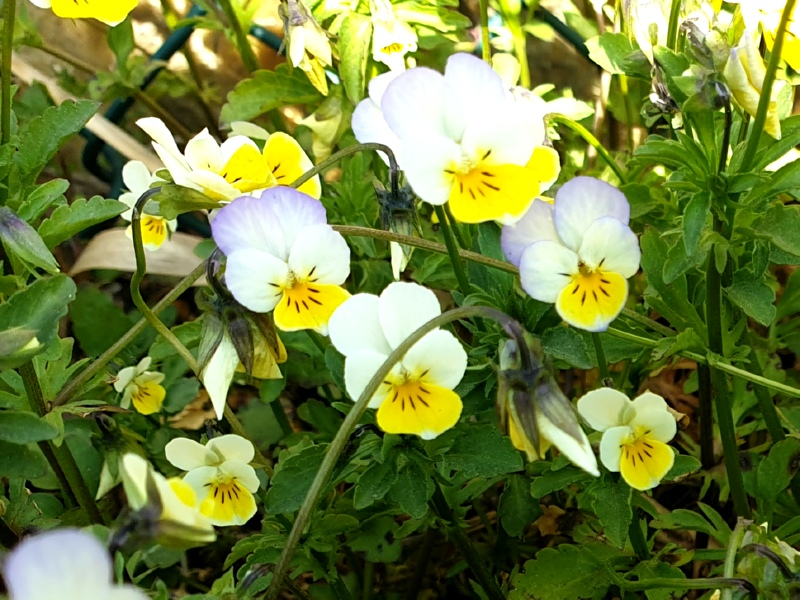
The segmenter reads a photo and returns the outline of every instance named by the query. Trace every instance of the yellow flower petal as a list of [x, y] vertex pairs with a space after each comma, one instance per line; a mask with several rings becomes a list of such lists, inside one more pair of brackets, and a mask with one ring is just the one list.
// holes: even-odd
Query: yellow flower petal
[[522, 215], [528, 208], [539, 192], [540, 185], [535, 172], [525, 167], [516, 165], [489, 165], [482, 163], [465, 174], [456, 173], [454, 184], [449, 197], [450, 208], [456, 220], [467, 223], [479, 223], [494, 220], [502, 220], [510, 216], [512, 220]]
[[674, 460], [674, 453], [667, 444], [649, 438], [645, 436], [640, 436], [631, 443], [623, 445], [620, 461], [620, 469], [623, 479], [633, 488], [639, 490], [646, 490], [655, 487], [673, 466]]
[[557, 179], [560, 172], [560, 158], [557, 152], [552, 148], [545, 146], [537, 146], [527, 164], [526, 167], [530, 169], [541, 185], [541, 192], [550, 187]]
[[166, 220], [162, 217], [149, 215], [143, 215], [140, 222], [141, 228], [143, 246], [151, 251], [157, 249], [168, 239], [168, 228]]
[[244, 144], [232, 155], [222, 170], [221, 175], [226, 181], [241, 192], [249, 192], [275, 185], [273, 178], [269, 173], [269, 168], [264, 158], [258, 149], [248, 144]]
[[454, 426], [459, 420], [463, 406], [460, 397], [451, 390], [425, 382], [409, 381], [399, 386], [394, 386], [380, 406], [377, 413], [377, 425], [386, 433], [401, 434], [414, 434], [426, 439], [431, 439]]
[[111, 25], [119, 24], [138, 4], [138, 0], [52, 0], [51, 6], [54, 13], [58, 16], [64, 18], [93, 18]]
[[256, 513], [256, 504], [252, 493], [234, 479], [227, 482], [216, 482], [208, 486], [208, 494], [201, 503], [200, 510], [215, 526], [243, 525]]
[[159, 384], [152, 381], [147, 381], [142, 384], [136, 384], [136, 389], [132, 394], [132, 401], [135, 408], [141, 414], [147, 415], [159, 412], [166, 394], [165, 389]]
[[533, 445], [532, 441], [523, 436], [517, 427], [513, 418], [508, 418], [508, 432], [513, 446], [518, 450], [525, 452], [529, 461], [533, 461], [542, 460], [552, 444], [540, 434], [540, 447], [538, 451]]
[[582, 273], [577, 276], [561, 292], [556, 303], [556, 307], [559, 314], [566, 322], [576, 327], [590, 331], [604, 331], [608, 325], [620, 312], [626, 300], [628, 289], [626, 279], [615, 273], [597, 271], [592, 273]]
[[[285, 133], [277, 132], [271, 135], [265, 144], [263, 155], [278, 185], [289, 185], [297, 179], [304, 173], [312, 168], [313, 164], [296, 140]], [[319, 176], [315, 176], [297, 189], [317, 199], [321, 197], [321, 186]]]
[[308, 329], [312, 329], [327, 335], [327, 323], [333, 313], [350, 295], [346, 290], [338, 285], [310, 283], [297, 283], [290, 288], [284, 289], [283, 297], [274, 311], [274, 318], [276, 326], [285, 331], [294, 331]]

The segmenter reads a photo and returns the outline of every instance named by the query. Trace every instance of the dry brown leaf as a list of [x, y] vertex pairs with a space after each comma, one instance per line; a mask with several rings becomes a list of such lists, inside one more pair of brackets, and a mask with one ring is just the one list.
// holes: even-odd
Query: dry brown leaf
[[203, 427], [207, 420], [216, 420], [216, 414], [207, 392], [202, 388], [197, 396], [179, 413], [173, 416], [168, 419], [170, 426], [177, 429], [192, 430], [197, 430]]
[[558, 520], [566, 511], [555, 505], [543, 506], [543, 514], [533, 523], [538, 527], [539, 531], [542, 536], [554, 535], [559, 532]]

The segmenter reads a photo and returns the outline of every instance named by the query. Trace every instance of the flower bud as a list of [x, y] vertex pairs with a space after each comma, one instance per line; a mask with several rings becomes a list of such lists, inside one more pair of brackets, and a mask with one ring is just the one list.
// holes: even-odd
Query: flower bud
[[391, 4], [388, 0], [371, 0], [370, 4], [373, 25], [372, 46], [373, 59], [388, 66], [391, 71], [405, 71], [405, 54], [416, 51], [418, 39], [416, 32], [406, 23], [397, 18]]
[[327, 32], [320, 26], [309, 12], [301, 0], [286, 0], [280, 4], [278, 12], [284, 24], [284, 39], [287, 46], [287, 55], [292, 66], [298, 67], [306, 73], [310, 82], [324, 95], [328, 95], [328, 87], [324, 67], [332, 65], [332, 51]]
[[[410, 187], [401, 188], [396, 195], [389, 191], [376, 187], [376, 193], [379, 201], [381, 222], [384, 229], [401, 235], [414, 236], [418, 230], [415, 196]], [[391, 261], [393, 273], [395, 280], [399, 280], [401, 273], [405, 270], [413, 251], [413, 247], [395, 242], [390, 242]]]

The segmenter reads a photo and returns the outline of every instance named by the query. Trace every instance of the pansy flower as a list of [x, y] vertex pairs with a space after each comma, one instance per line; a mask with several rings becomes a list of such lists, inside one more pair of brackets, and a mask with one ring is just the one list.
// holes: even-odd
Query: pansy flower
[[371, 18], [373, 26], [372, 43], [372, 52], [373, 60], [384, 64], [392, 71], [405, 71], [405, 54], [417, 51], [418, 37], [413, 28], [406, 23], [398, 19], [389, 0], [370, 0], [370, 6]]
[[255, 454], [253, 444], [240, 436], [231, 434], [213, 438], [205, 445], [186, 438], [177, 438], [170, 441], [165, 448], [166, 458], [174, 466], [187, 472], [183, 479], [194, 491], [201, 500], [203, 514], [209, 517], [211, 523], [218, 526], [243, 525], [256, 513], [256, 505], [253, 493], [258, 490], [260, 483], [254, 469], [248, 463], [253, 460]]
[[160, 385], [164, 378], [162, 373], [147, 370], [153, 360], [147, 355], [135, 366], [126, 367], [120, 370], [114, 383], [115, 390], [124, 394], [119, 405], [125, 409], [129, 408], [132, 400], [135, 409], [142, 414], [146, 415], [159, 412], [166, 394], [164, 387]]
[[[290, 136], [280, 132], [270, 135], [265, 143], [263, 151], [247, 136], [233, 135], [220, 145], [205, 129], [188, 142], [183, 153], [179, 150], [172, 134], [159, 118], [150, 117], [137, 120], [137, 124], [153, 139], [153, 147], [169, 172], [175, 184], [200, 191], [214, 199], [226, 201], [235, 199], [243, 194], [279, 185], [289, 185], [314, 165], [296, 141]], [[321, 192], [319, 176], [315, 176], [298, 189], [318, 199]]]
[[107, 549], [90, 533], [71, 528], [64, 528], [47, 531], [24, 539], [4, 560], [2, 572], [10, 600], [147, 600], [148, 596], [142, 591], [130, 585], [115, 585], [111, 559]]
[[554, 153], [540, 152], [534, 157], [535, 147], [543, 145], [545, 137], [544, 123], [529, 118], [524, 107], [516, 102], [498, 74], [486, 63], [469, 54], [455, 54], [448, 59], [444, 75], [424, 67], [414, 68], [401, 74], [388, 84], [383, 93], [370, 87], [370, 97], [359, 103], [352, 120], [354, 133], [360, 142], [381, 142], [399, 151], [402, 167], [411, 186], [421, 199], [435, 205], [448, 203], [455, 218], [461, 222], [476, 223], [494, 220], [504, 223], [513, 223], [523, 215], [541, 189], [541, 182], [550, 180], [553, 172]]
[[[370, 400], [368, 406], [377, 410], [377, 425], [387, 433], [417, 435], [424, 439], [432, 439], [457, 424], [462, 411], [462, 400], [453, 390], [463, 377], [467, 363], [467, 355], [460, 343], [450, 331], [437, 329], [429, 333], [416, 343], [392, 369]], [[349, 299], [332, 315], [329, 326], [332, 344], [345, 356], [345, 383], [347, 392], [354, 401], [358, 399], [369, 381], [395, 348], [418, 328], [442, 313], [439, 303], [433, 291], [413, 283], [395, 282], [386, 287], [380, 296], [369, 294], [356, 294]]]
[[198, 497], [188, 483], [177, 477], [168, 479], [154, 470], [146, 460], [137, 454], [127, 453], [122, 457], [120, 470], [124, 489], [130, 508], [135, 511], [145, 511], [150, 514], [153, 508], [158, 509], [156, 527], [154, 531], [157, 542], [170, 547], [184, 549], [212, 542], [217, 538], [212, 525], [204, 513], [210, 510], [209, 505], [198, 502]]
[[[130, 207], [120, 216], [127, 221], [131, 222], [133, 209], [140, 197], [151, 188], [154, 183], [161, 182], [159, 178], [149, 172], [146, 166], [141, 161], [130, 161], [122, 168], [122, 176], [123, 182], [129, 191], [121, 194], [118, 200]], [[148, 250], [157, 250], [168, 240], [170, 235], [177, 229], [177, 219], [167, 220], [163, 216], [147, 213], [148, 203], [145, 203], [140, 219], [143, 247]], [[132, 239], [132, 226], [128, 226], [125, 234]]]
[[604, 331], [624, 307], [628, 292], [627, 279], [637, 272], [641, 255], [637, 237], [628, 226], [630, 207], [623, 193], [614, 187], [595, 178], [577, 177], [560, 188], [553, 204], [538, 200], [518, 223], [502, 228], [502, 248], [509, 261], [519, 267], [522, 288], [534, 299], [555, 304], [559, 315], [570, 325], [593, 332]]
[[112, 26], [121, 23], [138, 4], [138, 0], [83, 0], [79, 1], [71, 0], [30, 0], [35, 6], [45, 9], [51, 9], [56, 16], [69, 19], [84, 18], [93, 18]]
[[327, 224], [325, 208], [319, 201], [303, 193], [287, 187], [277, 187], [263, 191], [259, 197], [244, 195], [221, 209], [212, 223], [213, 238], [227, 258], [225, 283], [236, 300], [251, 311], [262, 313], [274, 311], [275, 326], [285, 331], [312, 329], [326, 335], [328, 321], [334, 310], [351, 295], [342, 287], [350, 272], [350, 251], [343, 237]]
[[600, 445], [600, 460], [611, 472], [620, 472], [624, 480], [632, 487], [638, 490], [647, 490], [657, 486], [674, 464], [674, 453], [668, 445], [677, 432], [677, 424], [664, 399], [654, 393], [646, 392], [632, 401], [624, 393], [608, 388], [602, 388], [590, 392], [579, 399], [577, 406], [579, 413], [589, 426], [603, 433]]
[[[766, 47], [768, 51], [772, 52], [783, 10], [786, 4], [785, 0], [760, 0], [756, 2], [749, 0], [728, 0], [729, 2], [739, 4], [742, 17], [747, 29], [757, 30], [760, 24], [763, 34]], [[800, 70], [800, 5], [796, 3], [789, 17], [783, 42], [782, 57], [795, 71]]]

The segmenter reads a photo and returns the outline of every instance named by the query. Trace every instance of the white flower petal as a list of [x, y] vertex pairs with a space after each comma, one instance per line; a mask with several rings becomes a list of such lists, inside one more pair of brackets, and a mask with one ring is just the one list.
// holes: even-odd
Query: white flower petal
[[226, 285], [238, 302], [253, 311], [263, 313], [273, 310], [282, 297], [281, 287], [286, 281], [289, 273], [287, 264], [262, 250], [236, 250], [228, 256], [225, 274]]
[[644, 429], [650, 432], [646, 434], [648, 438], [651, 438], [661, 442], [668, 443], [674, 438], [677, 432], [677, 424], [675, 418], [664, 408], [647, 408], [641, 411], [637, 410], [635, 417], [631, 421], [631, 427]]
[[404, 73], [401, 71], [390, 71], [374, 77], [369, 81], [368, 88], [368, 94], [370, 99], [380, 107], [383, 96], [388, 86], [399, 76]]
[[585, 232], [595, 220], [607, 216], [614, 217], [626, 225], [629, 223], [630, 206], [623, 193], [613, 186], [595, 178], [580, 176], [572, 179], [562, 186], [556, 194], [554, 214], [554, 223], [561, 239], [568, 248], [576, 251], [580, 248]]
[[136, 375], [141, 374], [147, 371], [150, 366], [152, 362], [152, 358], [149, 356], [144, 356], [139, 362], [136, 367]]
[[168, 443], [165, 447], [165, 454], [168, 461], [175, 467], [184, 471], [190, 471], [201, 466], [205, 466], [216, 459], [216, 456], [204, 446], [196, 441], [186, 438], [175, 438]]
[[201, 379], [211, 401], [218, 419], [222, 419], [223, 414], [227, 401], [228, 392], [234, 373], [240, 362], [234, 346], [227, 332], [224, 333], [219, 345], [201, 374]]
[[464, 109], [464, 117], [469, 122], [487, 119], [497, 107], [498, 104], [504, 103], [507, 96], [502, 80], [489, 64], [477, 57], [466, 53], [457, 53], [448, 58], [444, 74], [444, 79], [446, 83], [455, 93]]
[[204, 466], [196, 468], [189, 472], [183, 477], [183, 481], [189, 485], [195, 492], [199, 499], [205, 498], [207, 494], [207, 489], [206, 484], [215, 482], [219, 473], [219, 468], [215, 466]]
[[190, 168], [185, 158], [178, 148], [170, 131], [160, 119], [153, 117], [148, 117], [137, 120], [136, 124], [150, 136], [153, 141], [153, 146], [156, 152], [173, 178], [176, 184], [185, 186]]
[[193, 170], [188, 174], [185, 182], [178, 184], [198, 190], [213, 198], [220, 200], [234, 200], [243, 194], [218, 173], [207, 170]]
[[611, 472], [620, 472], [620, 462], [623, 442], [632, 435], [632, 431], [630, 427], [624, 426], [619, 426], [606, 430], [603, 434], [600, 444], [600, 459], [604, 466]]
[[261, 192], [261, 200], [267, 202], [279, 225], [281, 235], [274, 231], [274, 226], [269, 232], [275, 239], [274, 243], [277, 247], [279, 240], [282, 245], [280, 252], [276, 256], [284, 260], [288, 259], [289, 254], [299, 233], [307, 227], [327, 224], [326, 210], [320, 201], [300, 191], [284, 186], [276, 186]]
[[641, 254], [638, 239], [629, 227], [613, 217], [602, 217], [593, 222], [584, 233], [583, 240], [578, 253], [582, 262], [592, 269], [599, 268], [604, 271], [617, 273], [625, 278], [629, 278], [636, 274], [639, 268]]
[[235, 121], [230, 123], [232, 136], [234, 137], [239, 136], [244, 136], [253, 139], [267, 140], [270, 136], [269, 132], [265, 129], [254, 124], [244, 121]]
[[148, 600], [149, 597], [142, 591], [130, 585], [125, 585], [114, 588], [108, 591], [106, 595], [102, 600]]
[[589, 392], [579, 399], [577, 403], [577, 409], [579, 414], [592, 429], [602, 432], [612, 428], [628, 424], [634, 413], [631, 401], [624, 393], [613, 389], [604, 387]]
[[[420, 136], [449, 136], [453, 127], [462, 129], [454, 139], [460, 138], [464, 123], [458, 123], [459, 118], [452, 115], [461, 115], [461, 108], [457, 106], [446, 106], [446, 97], [452, 95], [451, 91], [447, 90], [444, 77], [431, 69], [420, 67], [404, 72], [387, 86], [381, 100], [381, 109], [385, 119], [392, 131], [404, 141], [412, 140]], [[447, 125], [449, 120], [455, 123], [451, 126]]]
[[513, 164], [522, 166], [527, 164], [530, 159], [536, 144], [535, 140], [524, 127], [520, 127], [520, 116], [521, 112], [513, 102], [504, 102], [494, 107], [495, 114], [487, 114], [479, 120], [471, 120], [465, 130], [462, 139], [461, 144], [466, 154], [478, 158], [482, 157], [491, 152], [486, 161], [496, 165]]
[[11, 600], [51, 600], [57, 598], [67, 600], [91, 600], [104, 598], [111, 588], [111, 562], [107, 551], [99, 541], [91, 535], [76, 529], [58, 529], [27, 538], [20, 543], [6, 559], [3, 569], [3, 574]]
[[537, 420], [540, 435], [548, 440], [565, 456], [574, 464], [593, 476], [599, 476], [597, 461], [588, 439], [583, 431], [579, 427], [580, 439], [576, 439], [563, 431], [538, 411]]
[[218, 174], [223, 165], [220, 147], [216, 140], [211, 136], [207, 129], [203, 129], [202, 131], [190, 140], [186, 145], [184, 152], [185, 158], [191, 169], [196, 170], [207, 170]]
[[520, 280], [522, 288], [533, 298], [542, 302], [555, 303], [560, 293], [579, 271], [578, 266], [579, 260], [577, 254], [562, 245], [549, 241], [541, 241], [533, 244], [524, 250], [520, 262]]
[[435, 294], [429, 289], [415, 283], [401, 282], [394, 282], [385, 288], [380, 296], [379, 309], [379, 318], [386, 340], [393, 349], [400, 345], [407, 337], [422, 325], [441, 314], [441, 307]]
[[[388, 146], [393, 152], [397, 161], [401, 166], [400, 152], [402, 145], [399, 137], [394, 133], [386, 122], [379, 105], [369, 98], [360, 102], [353, 113], [351, 120], [351, 126], [354, 134], [359, 143], [379, 143]], [[385, 163], [389, 164], [384, 152], [376, 152]]]
[[122, 369], [118, 372], [116, 381], [114, 383], [114, 389], [118, 392], [123, 392], [127, 386], [131, 383], [136, 375], [137, 375], [135, 366], [130, 366]]
[[[344, 373], [346, 390], [353, 402], [357, 401], [371, 379], [389, 356], [370, 350], [363, 350], [355, 353], [346, 359]], [[386, 396], [385, 390], [383, 394], [377, 393], [369, 400], [368, 408], [378, 408]]]
[[421, 380], [451, 390], [459, 384], [464, 375], [467, 365], [467, 355], [462, 345], [453, 334], [445, 330], [434, 330], [426, 335], [410, 349], [402, 359], [402, 363], [408, 372], [419, 377], [424, 373]]
[[442, 205], [448, 201], [454, 182], [454, 175], [446, 173], [461, 159], [462, 152], [459, 145], [446, 137], [420, 134], [419, 137], [405, 141], [401, 149], [404, 170], [409, 183], [418, 196], [426, 202], [436, 205]]
[[663, 397], [650, 391], [646, 391], [635, 398], [632, 402], [632, 406], [636, 413], [638, 414], [648, 410], [660, 410], [668, 413], [668, 405]]
[[340, 285], [344, 283], [350, 273], [350, 250], [343, 236], [328, 225], [314, 225], [300, 230], [294, 240], [290, 253], [288, 262], [290, 270], [298, 277], [310, 277], [310, 281], [326, 284]]
[[211, 223], [213, 238], [224, 254], [229, 255], [238, 250], [245, 249], [257, 249], [284, 260], [288, 257], [288, 250], [283, 239], [283, 231], [278, 217], [267, 199], [250, 196], [243, 196], [235, 200], [218, 211]]
[[255, 450], [252, 442], [238, 435], [231, 434], [211, 438], [206, 447], [209, 451], [213, 452], [224, 461], [235, 460], [241, 461], [246, 464], [252, 461], [255, 455]]
[[352, 296], [336, 309], [328, 322], [329, 334], [332, 343], [339, 352], [348, 357], [362, 350], [371, 350], [386, 356], [392, 351], [384, 335], [379, 318], [379, 300], [378, 296], [363, 293]]
[[561, 244], [553, 222], [553, 205], [540, 199], [536, 199], [522, 218], [514, 224], [502, 227], [501, 245], [506, 258], [513, 264], [519, 267], [522, 255], [525, 249], [532, 244], [539, 241], [549, 241]]
[[226, 475], [236, 478], [246, 489], [252, 493], [257, 492], [260, 486], [260, 482], [254, 468], [246, 463], [249, 461], [235, 460], [228, 460], [220, 466], [220, 471]]
[[145, 164], [140, 161], [133, 160], [128, 162], [123, 166], [122, 173], [122, 178], [126, 188], [138, 196], [139, 196], [149, 189], [152, 180], [152, 176]]
[[219, 149], [219, 153], [221, 158], [220, 163], [220, 170], [238, 150], [244, 146], [250, 146], [260, 151], [257, 145], [252, 140], [245, 136], [241, 135], [233, 135], [223, 142]]

